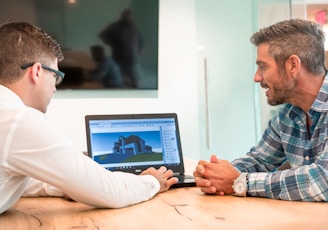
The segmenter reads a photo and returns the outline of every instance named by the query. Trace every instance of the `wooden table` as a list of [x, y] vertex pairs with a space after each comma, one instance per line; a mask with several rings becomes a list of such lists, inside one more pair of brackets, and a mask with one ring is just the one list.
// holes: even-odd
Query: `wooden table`
[[169, 230], [178, 229], [253, 229], [270, 229], [293, 229], [297, 230], [304, 229], [328, 229], [328, 203], [314, 203], [283, 201], [260, 198], [243, 198], [231, 196], [218, 196], [204, 195], [199, 188], [178, 188], [172, 189], [165, 193], [159, 194], [149, 201], [121, 209], [96, 209], [80, 203], [68, 201], [63, 198], [22, 198], [8, 211], [0, 215], [0, 230], [41, 229], [129, 229], [165, 229]]

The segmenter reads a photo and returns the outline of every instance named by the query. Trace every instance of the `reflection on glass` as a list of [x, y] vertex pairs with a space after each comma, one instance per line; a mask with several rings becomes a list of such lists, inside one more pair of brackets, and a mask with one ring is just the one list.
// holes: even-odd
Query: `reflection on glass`
[[140, 56], [142, 55], [143, 45], [142, 36], [135, 24], [132, 11], [128, 9], [123, 10], [119, 19], [110, 24], [100, 33], [100, 37], [104, 43], [110, 47], [112, 52], [110, 56], [104, 57], [101, 47], [97, 46], [93, 48], [94, 59], [100, 61], [97, 69], [94, 74], [95, 78], [103, 83], [105, 87], [117, 87], [138, 88], [139, 80], [141, 75], [141, 71], [139, 63]]
[[65, 58], [63, 62], [59, 64], [59, 69], [65, 73], [65, 79], [58, 89], [157, 89], [158, 85], [158, 24], [159, 0], [77, 0], [73, 3], [67, 0], [1, 0], [0, 5], [0, 22], [11, 20], [23, 20], [38, 26], [47, 32], [61, 44]]

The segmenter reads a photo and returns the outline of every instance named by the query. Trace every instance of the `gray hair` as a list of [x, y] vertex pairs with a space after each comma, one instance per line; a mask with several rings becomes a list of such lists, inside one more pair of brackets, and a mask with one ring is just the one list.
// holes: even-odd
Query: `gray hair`
[[256, 46], [265, 43], [269, 44], [269, 55], [273, 57], [279, 67], [283, 68], [285, 61], [292, 55], [297, 55], [300, 59], [304, 67], [310, 72], [317, 75], [323, 74], [326, 70], [325, 65], [325, 50], [324, 46], [325, 36], [321, 25], [310, 21], [299, 19], [291, 19], [276, 23], [276, 24], [261, 29], [252, 35], [250, 41]]

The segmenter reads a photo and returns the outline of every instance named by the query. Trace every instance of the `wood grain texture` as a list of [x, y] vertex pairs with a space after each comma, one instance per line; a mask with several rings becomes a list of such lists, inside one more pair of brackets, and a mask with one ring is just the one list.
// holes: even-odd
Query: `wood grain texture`
[[218, 196], [204, 195], [199, 188], [177, 188], [155, 196], [152, 200], [121, 209], [96, 209], [80, 203], [68, 201], [62, 198], [22, 198], [8, 211], [0, 215], [0, 230], [13, 229], [17, 230], [24, 229], [122, 229], [217, 229], [270, 229], [327, 229], [328, 223], [326, 216], [328, 212], [328, 205], [324, 203], [316, 203], [283, 201], [260, 198], [242, 198], [231, 196]]

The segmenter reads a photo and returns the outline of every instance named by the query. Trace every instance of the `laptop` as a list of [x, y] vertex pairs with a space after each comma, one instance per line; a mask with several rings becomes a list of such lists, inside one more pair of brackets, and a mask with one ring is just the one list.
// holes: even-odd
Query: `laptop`
[[89, 115], [85, 116], [88, 156], [107, 170], [128, 172], [130, 173], [139, 174], [144, 170], [150, 167], [154, 167], [157, 169], [161, 166], [165, 166], [174, 172], [174, 176], [178, 178], [179, 182], [171, 187], [186, 187], [195, 186], [195, 181], [193, 176], [185, 174], [185, 170], [184, 165], [179, 132], [178, 118], [176, 113], [158, 113], [156, 114], [122, 114], [100, 115]]

